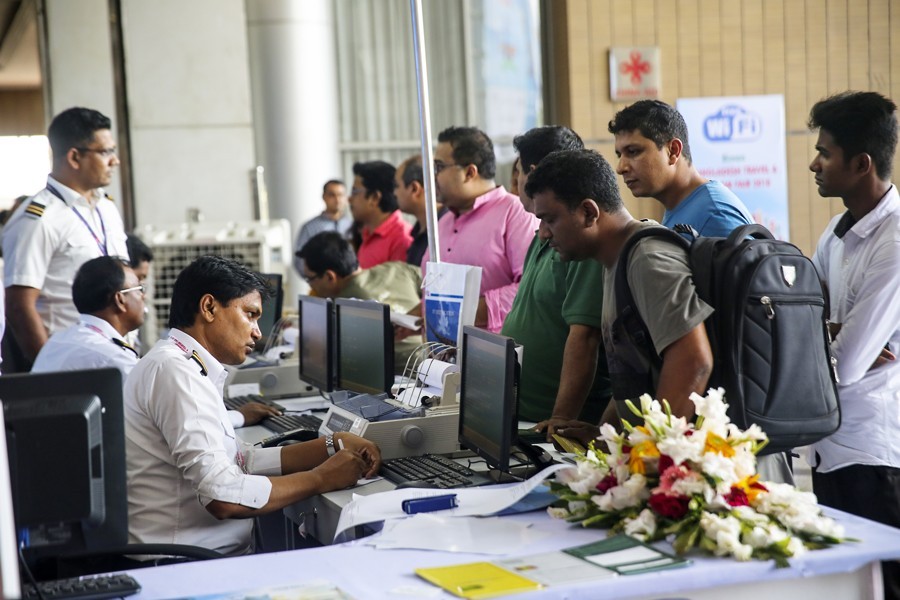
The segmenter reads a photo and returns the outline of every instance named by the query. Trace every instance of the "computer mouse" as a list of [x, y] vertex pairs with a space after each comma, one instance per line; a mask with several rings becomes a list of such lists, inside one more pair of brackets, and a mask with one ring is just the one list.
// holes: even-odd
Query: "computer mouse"
[[317, 431], [303, 428], [294, 430], [272, 436], [261, 441], [260, 445], [265, 448], [271, 447], [288, 445], [292, 443], [303, 442], [315, 439], [319, 436]]
[[396, 489], [419, 488], [435, 488], [439, 487], [432, 481], [426, 480], [411, 480], [405, 482], [399, 483], [396, 487]]

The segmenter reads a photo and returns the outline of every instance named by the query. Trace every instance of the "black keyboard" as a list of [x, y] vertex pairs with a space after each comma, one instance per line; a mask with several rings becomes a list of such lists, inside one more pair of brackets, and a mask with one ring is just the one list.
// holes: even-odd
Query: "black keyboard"
[[302, 414], [298, 415], [282, 415], [266, 418], [260, 421], [259, 424], [276, 433], [281, 433], [298, 429], [308, 429], [314, 431], [318, 431], [322, 423], [322, 419], [310, 414]]
[[457, 488], [483, 485], [492, 482], [487, 476], [477, 473], [449, 458], [439, 455], [426, 454], [421, 456], [403, 457], [391, 459], [383, 461], [381, 472], [382, 476], [396, 484], [404, 483], [408, 481], [429, 481], [438, 488]]
[[227, 410], [238, 410], [240, 407], [253, 402], [267, 405], [277, 409], [283, 412], [286, 410], [284, 406], [278, 404], [259, 395], [242, 395], [223, 399]]
[[[46, 600], [77, 599], [93, 599], [98, 600], [128, 596], [140, 591], [141, 587], [137, 581], [129, 575], [121, 574], [102, 575], [70, 578], [39, 582], [36, 585]], [[34, 585], [25, 582], [22, 589], [24, 600], [36, 599], [40, 597]]]

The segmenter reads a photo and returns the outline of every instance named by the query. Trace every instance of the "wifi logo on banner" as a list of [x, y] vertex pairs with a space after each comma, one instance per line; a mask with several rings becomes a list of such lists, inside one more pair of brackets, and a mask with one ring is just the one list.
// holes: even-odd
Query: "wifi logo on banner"
[[711, 115], [705, 118], [703, 125], [704, 136], [711, 142], [747, 142], [754, 141], [760, 138], [762, 134], [762, 120], [760, 116], [748, 111], [737, 105], [728, 105]]

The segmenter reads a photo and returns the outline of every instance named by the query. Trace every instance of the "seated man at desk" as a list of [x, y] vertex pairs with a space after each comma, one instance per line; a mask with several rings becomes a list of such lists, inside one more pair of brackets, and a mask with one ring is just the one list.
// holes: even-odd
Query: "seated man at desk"
[[[127, 342], [127, 334], [140, 327], [145, 317], [145, 291], [138, 273], [119, 257], [101, 256], [86, 262], [77, 271], [72, 288], [73, 301], [79, 313], [79, 322], [53, 335], [41, 349], [32, 368], [32, 372], [65, 371], [114, 367], [120, 370], [124, 380], [139, 361], [138, 351]], [[277, 409], [260, 403], [250, 403], [227, 413], [234, 427], [252, 425], [267, 417], [280, 414]]]
[[[368, 269], [362, 269], [350, 244], [343, 236], [334, 232], [323, 232], [313, 237], [296, 255], [304, 261], [304, 278], [317, 296], [329, 298], [352, 298], [364, 300], [373, 300], [389, 305], [392, 312], [405, 313], [419, 304], [422, 279], [420, 267], [403, 262], [395, 261], [382, 263]], [[402, 372], [410, 356], [422, 341], [418, 336], [395, 342], [395, 370]]]
[[85, 262], [77, 271], [72, 286], [72, 298], [79, 315], [79, 321], [66, 329], [53, 334], [37, 355], [31, 372], [65, 371], [114, 367], [120, 370], [124, 379], [138, 361], [138, 352], [126, 341], [125, 336], [143, 323], [145, 315], [144, 289], [132, 268], [119, 257], [101, 256]]
[[262, 297], [271, 293], [264, 279], [236, 262], [217, 256], [204, 256], [182, 270], [174, 285], [169, 319], [170, 337], [159, 341], [131, 372], [125, 384], [125, 408], [129, 535], [131, 542], [187, 544], [209, 548], [232, 556], [252, 552], [252, 517], [272, 512], [307, 497], [350, 486], [361, 477], [376, 475], [382, 462], [377, 445], [346, 432], [284, 447], [253, 448], [237, 440], [222, 400], [226, 364], [241, 364], [261, 336], [257, 323], [262, 311]]

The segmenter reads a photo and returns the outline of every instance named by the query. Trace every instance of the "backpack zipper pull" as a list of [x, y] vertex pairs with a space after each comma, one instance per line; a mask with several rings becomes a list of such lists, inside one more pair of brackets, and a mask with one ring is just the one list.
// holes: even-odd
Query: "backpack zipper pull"
[[770, 298], [767, 296], [762, 296], [760, 299], [760, 303], [764, 306], [767, 318], [771, 320], [775, 317], [775, 310]]

